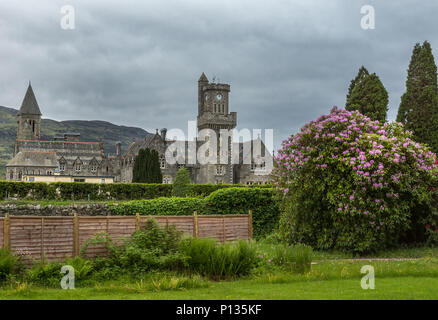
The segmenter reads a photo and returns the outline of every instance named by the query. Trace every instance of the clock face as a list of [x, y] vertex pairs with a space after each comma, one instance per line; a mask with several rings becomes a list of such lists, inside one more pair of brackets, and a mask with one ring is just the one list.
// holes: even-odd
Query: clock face
[[216, 97], [218, 101], [219, 99], [219, 101], [222, 100], [222, 94], [220, 93], [218, 93]]

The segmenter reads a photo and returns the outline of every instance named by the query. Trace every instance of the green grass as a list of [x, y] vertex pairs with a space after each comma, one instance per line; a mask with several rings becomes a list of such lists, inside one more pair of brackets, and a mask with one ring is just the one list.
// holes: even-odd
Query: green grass
[[[303, 275], [287, 273], [275, 267], [258, 270], [253, 274], [240, 280], [216, 282], [189, 276], [158, 274], [154, 276], [147, 275], [140, 279], [121, 278], [117, 280], [98, 282], [78, 283], [76, 290], [67, 290], [40, 287], [21, 282], [14, 283], [7, 285], [0, 290], [0, 299], [193, 299], [197, 300], [210, 299], [255, 299], [259, 300], [272, 299], [438, 299], [438, 259], [432, 258], [423, 258], [409, 261], [341, 261], [337, 260], [319, 261], [313, 265], [310, 273]], [[375, 269], [375, 290], [363, 290], [360, 285], [361, 274], [360, 270], [363, 265], [372, 265]]]
[[[390, 259], [395, 258], [438, 258], [438, 247], [433, 247], [421, 246], [419, 247], [412, 247], [388, 249], [388, 250], [367, 254], [361, 256], [350, 253], [338, 251], [313, 251], [314, 256], [313, 259], [315, 261], [325, 260], [342, 259], [377, 258], [382, 259], [386, 258]], [[278, 245], [263, 240], [258, 242], [258, 246], [262, 254], [266, 253], [267, 256], [272, 258], [272, 254], [277, 246]]]

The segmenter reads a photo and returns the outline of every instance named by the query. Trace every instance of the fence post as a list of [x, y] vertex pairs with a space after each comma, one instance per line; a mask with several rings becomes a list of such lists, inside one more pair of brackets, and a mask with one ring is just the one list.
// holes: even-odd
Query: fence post
[[74, 239], [74, 257], [78, 256], [79, 254], [79, 221], [78, 214], [76, 213], [74, 213], [74, 219], [73, 217], [74, 227], [73, 237]]
[[139, 231], [140, 229], [140, 217], [139, 213], [136, 213], [136, 231]]
[[253, 237], [253, 221], [252, 210], [249, 210], [248, 215], [248, 227], [249, 235], [249, 239], [252, 239]]
[[221, 242], [226, 242], [226, 238], [225, 223], [225, 215], [223, 215], [222, 218], [222, 239], [223, 241]]
[[6, 213], [4, 221], [4, 248], [9, 249], [10, 249], [10, 218], [9, 213]]
[[198, 216], [197, 211], [194, 211], [194, 215], [193, 213], [194, 219], [194, 236], [197, 238], [199, 236], [198, 223]]
[[41, 257], [41, 261], [44, 262], [45, 258], [44, 245], [44, 217], [41, 217], [41, 233], [40, 238], [41, 246], [40, 250], [41, 249], [40, 253]]

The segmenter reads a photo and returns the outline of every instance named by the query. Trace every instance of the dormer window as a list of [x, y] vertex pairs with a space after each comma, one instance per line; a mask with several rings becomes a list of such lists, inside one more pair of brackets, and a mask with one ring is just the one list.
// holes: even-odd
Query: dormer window
[[75, 170], [76, 172], [80, 172], [81, 170], [81, 165], [82, 164], [79, 163], [75, 164]]

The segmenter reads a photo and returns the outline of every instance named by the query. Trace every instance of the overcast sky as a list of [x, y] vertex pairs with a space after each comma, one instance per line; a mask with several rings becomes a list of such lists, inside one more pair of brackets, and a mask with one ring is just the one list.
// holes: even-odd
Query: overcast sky
[[[405, 87], [406, 71], [415, 42], [430, 41], [436, 57], [438, 46], [438, 1], [348, 0], [244, 0], [196, 0], [89, 1], [22, 0], [0, 2], [0, 105], [19, 108], [30, 79], [44, 118], [59, 120], [104, 120], [123, 125], [141, 127], [151, 132], [161, 127], [186, 129], [188, 120], [196, 120], [197, 104], [197, 81], [203, 71], [210, 80], [214, 76], [231, 85], [230, 110], [238, 112], [238, 128], [273, 128], [276, 148], [289, 135], [296, 132], [308, 121], [328, 112], [333, 105], [343, 106], [348, 85], [362, 64], [379, 76], [389, 93], [389, 120], [394, 120]], [[74, 30], [62, 30], [60, 8], [65, 5], [74, 5], [76, 17]], [[361, 29], [361, 6], [370, 4], [375, 8], [375, 30]]]

